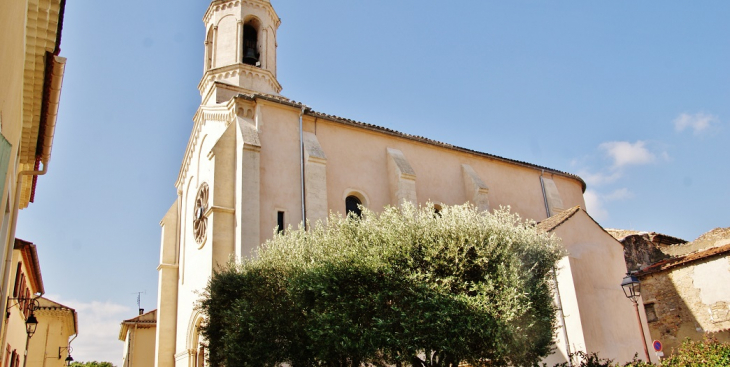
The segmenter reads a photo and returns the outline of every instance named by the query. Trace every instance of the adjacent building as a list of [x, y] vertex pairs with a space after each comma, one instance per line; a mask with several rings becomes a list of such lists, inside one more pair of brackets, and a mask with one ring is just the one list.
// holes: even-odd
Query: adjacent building
[[27, 367], [62, 367], [68, 365], [67, 361], [71, 351], [69, 348], [73, 340], [78, 333], [78, 320], [76, 311], [74, 309], [41, 296], [38, 300], [38, 307], [33, 311], [38, 321], [38, 326], [34, 335], [30, 340], [28, 352], [28, 360]]
[[[612, 230], [626, 248], [626, 262], [629, 269], [634, 270], [641, 283], [642, 297], [647, 321], [652, 340], [659, 340], [663, 345], [663, 352], [666, 357], [686, 339], [700, 340], [709, 335], [723, 342], [730, 342], [730, 255], [730, 228], [718, 228], [704, 234], [692, 242], [687, 242], [670, 236], [652, 233], [628, 233], [624, 231]], [[634, 256], [640, 253], [653, 255], [647, 256]]]
[[[35, 189], [38, 183], [38, 176], [44, 175], [48, 170], [66, 59], [59, 55], [65, 0], [13, 0], [0, 2], [0, 91], [0, 212], [4, 214], [0, 219], [0, 302], [0, 314], [10, 313], [10, 321], [0, 323], [0, 337], [4, 342], [0, 347], [0, 360], [9, 365], [22, 362], [25, 339], [17, 340], [15, 331], [11, 330], [20, 314], [27, 313], [28, 298], [44, 293], [38, 270], [37, 278], [32, 264], [24, 264], [24, 282], [18, 282], [15, 259], [17, 242], [15, 236], [19, 209], [23, 209], [35, 200]], [[26, 299], [18, 305], [16, 299], [19, 286], [23, 286], [20, 298]]]
[[140, 314], [136, 317], [122, 321], [118, 339], [124, 342], [123, 357], [122, 367], [145, 367], [154, 365], [157, 311], [155, 310], [145, 313], [140, 308]]
[[198, 331], [204, 317], [193, 307], [214, 269], [229, 261], [253, 256], [255, 249], [279, 228], [326, 219], [329, 213], [356, 211], [358, 204], [374, 210], [406, 201], [419, 205], [431, 201], [438, 206], [471, 203], [483, 211], [508, 205], [523, 217], [543, 221], [552, 216], [568, 215], [561, 225], [544, 229], [562, 236], [570, 254], [558, 271], [559, 301], [571, 310], [562, 316], [564, 327], [558, 333], [563, 336], [551, 361], [566, 361], [569, 351], [598, 351], [603, 356], [625, 362], [644, 349], [636, 336], [638, 330], [631, 303], [624, 298], [620, 284], [626, 270], [620, 245], [583, 211], [585, 183], [580, 177], [562, 171], [510, 159], [323, 113], [282, 96], [276, 65], [278, 15], [268, 0], [213, 0], [204, 16], [203, 76], [199, 84], [201, 98], [175, 187], [177, 198], [160, 222], [162, 233], [159, 273], [155, 366], [204, 366], [205, 344]]
[[[5, 322], [6, 326], [6, 333], [2, 336], [3, 354], [3, 366], [18, 366], [37, 367], [64, 366], [69, 353], [69, 348], [72, 337], [78, 334], [78, 323], [76, 310], [40, 296], [45, 292], [36, 245], [32, 243], [18, 239], [15, 243], [12, 255], [11, 265], [14, 270], [11, 279], [11, 285]], [[26, 323], [31, 317], [35, 317], [37, 324], [35, 331], [32, 335], [27, 334]], [[24, 361], [27, 349], [28, 362]]]

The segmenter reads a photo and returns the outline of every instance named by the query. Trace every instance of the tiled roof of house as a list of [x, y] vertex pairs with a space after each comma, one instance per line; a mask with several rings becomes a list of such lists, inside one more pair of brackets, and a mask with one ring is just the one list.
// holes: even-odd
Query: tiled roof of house
[[21, 251], [21, 258], [27, 269], [29, 269], [28, 279], [30, 280], [34, 292], [46, 293], [45, 292], [36, 245], [30, 242], [16, 238], [14, 246], [14, 249]]
[[40, 309], [55, 310], [65, 310], [76, 311], [72, 308], [64, 305], [44, 297], [40, 297], [39, 299], [38, 297], [39, 305]]
[[136, 316], [136, 317], [125, 320], [121, 323], [129, 323], [133, 324], [138, 323], [156, 323], [156, 313], [157, 309], [150, 311], [141, 315]]
[[474, 150], [457, 146], [439, 141], [420, 136], [405, 133], [384, 127], [315, 111], [304, 104], [281, 96], [261, 93], [253, 94], [239, 94], [238, 97], [250, 100], [260, 99], [304, 109], [305, 115], [316, 117], [348, 125], [367, 129], [399, 137], [449, 149], [477, 155], [497, 160], [534, 169], [543, 170], [580, 181], [583, 192], [586, 188], [586, 183], [579, 176], [566, 172], [530, 163], [511, 159]]
[[589, 213], [579, 206], [576, 206], [569, 209], [565, 210], [546, 219], [540, 222], [536, 226], [536, 230], [544, 232], [552, 232], [570, 219], [576, 214], [581, 211], [603, 231], [608, 235], [611, 236], [595, 219], [588, 214]]
[[537, 224], [536, 227], [537, 230], [543, 232], [550, 232], [557, 228], [569, 219], [579, 211], [581, 210], [580, 206], [575, 206], [575, 207], [565, 210], [542, 221]]
[[696, 252], [690, 254], [661, 261], [650, 266], [637, 273], [637, 276], [643, 276], [654, 273], [659, 272], [690, 263], [712, 257], [730, 253], [730, 244], [718, 247], [713, 247], [709, 249]]
[[132, 325], [135, 328], [147, 328], [156, 327], [157, 316], [156, 318], [157, 309], [156, 309], [140, 315], [123, 321], [120, 325], [120, 330], [119, 334], [118, 339], [122, 341], [126, 341], [127, 335], [129, 330]]
[[78, 321], [77, 312], [72, 308], [51, 300], [47, 298], [43, 297], [39, 297], [38, 300], [39, 308], [36, 310], [41, 313], [45, 311], [55, 312], [59, 311], [64, 313], [66, 317], [70, 317], [69, 326], [73, 327], [73, 335], [78, 335]]

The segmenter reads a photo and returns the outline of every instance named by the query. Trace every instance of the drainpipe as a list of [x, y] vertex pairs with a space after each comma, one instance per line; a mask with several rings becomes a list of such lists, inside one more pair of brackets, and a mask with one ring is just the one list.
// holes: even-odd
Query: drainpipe
[[[44, 164], [42, 171], [21, 171], [18, 176], [15, 188], [16, 188], [16, 193], [14, 201], [13, 218], [10, 231], [8, 233], [8, 241], [11, 245], [7, 246], [7, 250], [5, 255], [6, 261], [4, 265], [5, 269], [3, 276], [2, 294], [0, 297], [0, 302], [2, 305], [2, 310], [6, 310], [2, 313], [3, 317], [7, 313], [9, 282], [10, 270], [12, 263], [12, 252], [14, 248], [13, 244], [14, 236], [16, 230], [19, 202], [21, 189], [20, 188], [23, 176], [37, 176], [44, 175], [47, 171], [47, 164]], [[3, 332], [2, 335], [2, 345], [5, 345], [7, 329], [7, 320], [3, 320], [2, 325]]]
[[[560, 321], [561, 326], [563, 330], [565, 342], [565, 347], [568, 360], [568, 366], [571, 367], [573, 366], [570, 346], [566, 323], [559, 289], [559, 285], [557, 276], [557, 272], [555, 268], [552, 269], [552, 274], [555, 285], [558, 314]], [[543, 178], [544, 170], [541, 171], [540, 180], [541, 186], [546, 212], [548, 219], [551, 215], [551, 213], [548, 202]]]
[[[4, 272], [2, 280], [2, 290], [0, 294], [0, 310], [6, 311], [8, 295], [10, 270], [12, 261], [12, 254], [17, 224], [22, 181], [24, 176], [41, 176], [47, 173], [51, 152], [53, 138], [55, 131], [62, 82], [65, 69], [66, 59], [47, 52], [47, 77], [44, 86], [44, 93], [41, 120], [45, 120], [45, 126], [41, 145], [37, 147], [37, 156], [42, 164], [42, 170], [28, 170], [18, 172], [15, 187], [15, 197], [13, 203], [12, 220], [10, 229], [5, 243], [8, 244], [5, 255]], [[2, 330], [2, 345], [5, 345], [6, 333], [6, 322], [1, 322], [0, 326]]]
[[302, 226], [306, 229], [305, 191], [304, 168], [304, 153], [303, 130], [303, 116], [306, 107], [302, 105], [299, 117], [299, 126], [300, 148], [300, 180], [301, 204]]

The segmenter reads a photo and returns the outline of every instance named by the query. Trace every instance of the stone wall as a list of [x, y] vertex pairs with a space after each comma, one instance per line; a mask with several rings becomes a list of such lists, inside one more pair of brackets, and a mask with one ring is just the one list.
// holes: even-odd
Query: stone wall
[[730, 342], [730, 293], [727, 289], [730, 282], [730, 252], [710, 257], [640, 276], [644, 305], [652, 339], [663, 342], [665, 355], [671, 354], [673, 348], [677, 348], [685, 338], [700, 340], [707, 334], [726, 342]]
[[646, 267], [653, 264], [671, 257], [661, 251], [648, 233], [644, 233], [642, 234], [630, 235], [621, 240], [624, 250], [624, 257], [628, 271], [631, 272], [641, 270]]

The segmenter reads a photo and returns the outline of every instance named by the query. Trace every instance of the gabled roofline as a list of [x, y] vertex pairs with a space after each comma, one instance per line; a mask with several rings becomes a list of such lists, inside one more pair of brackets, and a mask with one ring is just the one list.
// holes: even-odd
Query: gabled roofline
[[38, 256], [35, 244], [16, 238], [14, 248], [15, 249], [21, 251], [22, 260], [29, 272], [28, 277], [35, 291], [43, 294], [45, 293]]
[[[156, 316], [157, 308], [148, 312], [126, 320], [122, 321], [118, 338], [121, 341], [126, 341], [127, 332], [131, 326], [140, 326], [143, 328], [147, 328], [151, 327], [156, 326], [157, 322], [157, 318]], [[155, 313], [155, 320], [143, 320], [144, 317]]]
[[40, 310], [64, 310], [68, 311], [72, 314], [74, 331], [73, 335], [78, 336], [78, 324], [77, 313], [75, 309], [44, 297], [40, 297], [41, 303], [46, 302], [52, 305], [45, 305], [41, 304]]
[[570, 219], [579, 212], [582, 212], [602, 230], [607, 235], [617, 243], [623, 246], [623, 244], [614, 237], [604, 228], [585, 210], [579, 206], [575, 206], [552, 216], [540, 222], [536, 226], [537, 231], [552, 232]]

